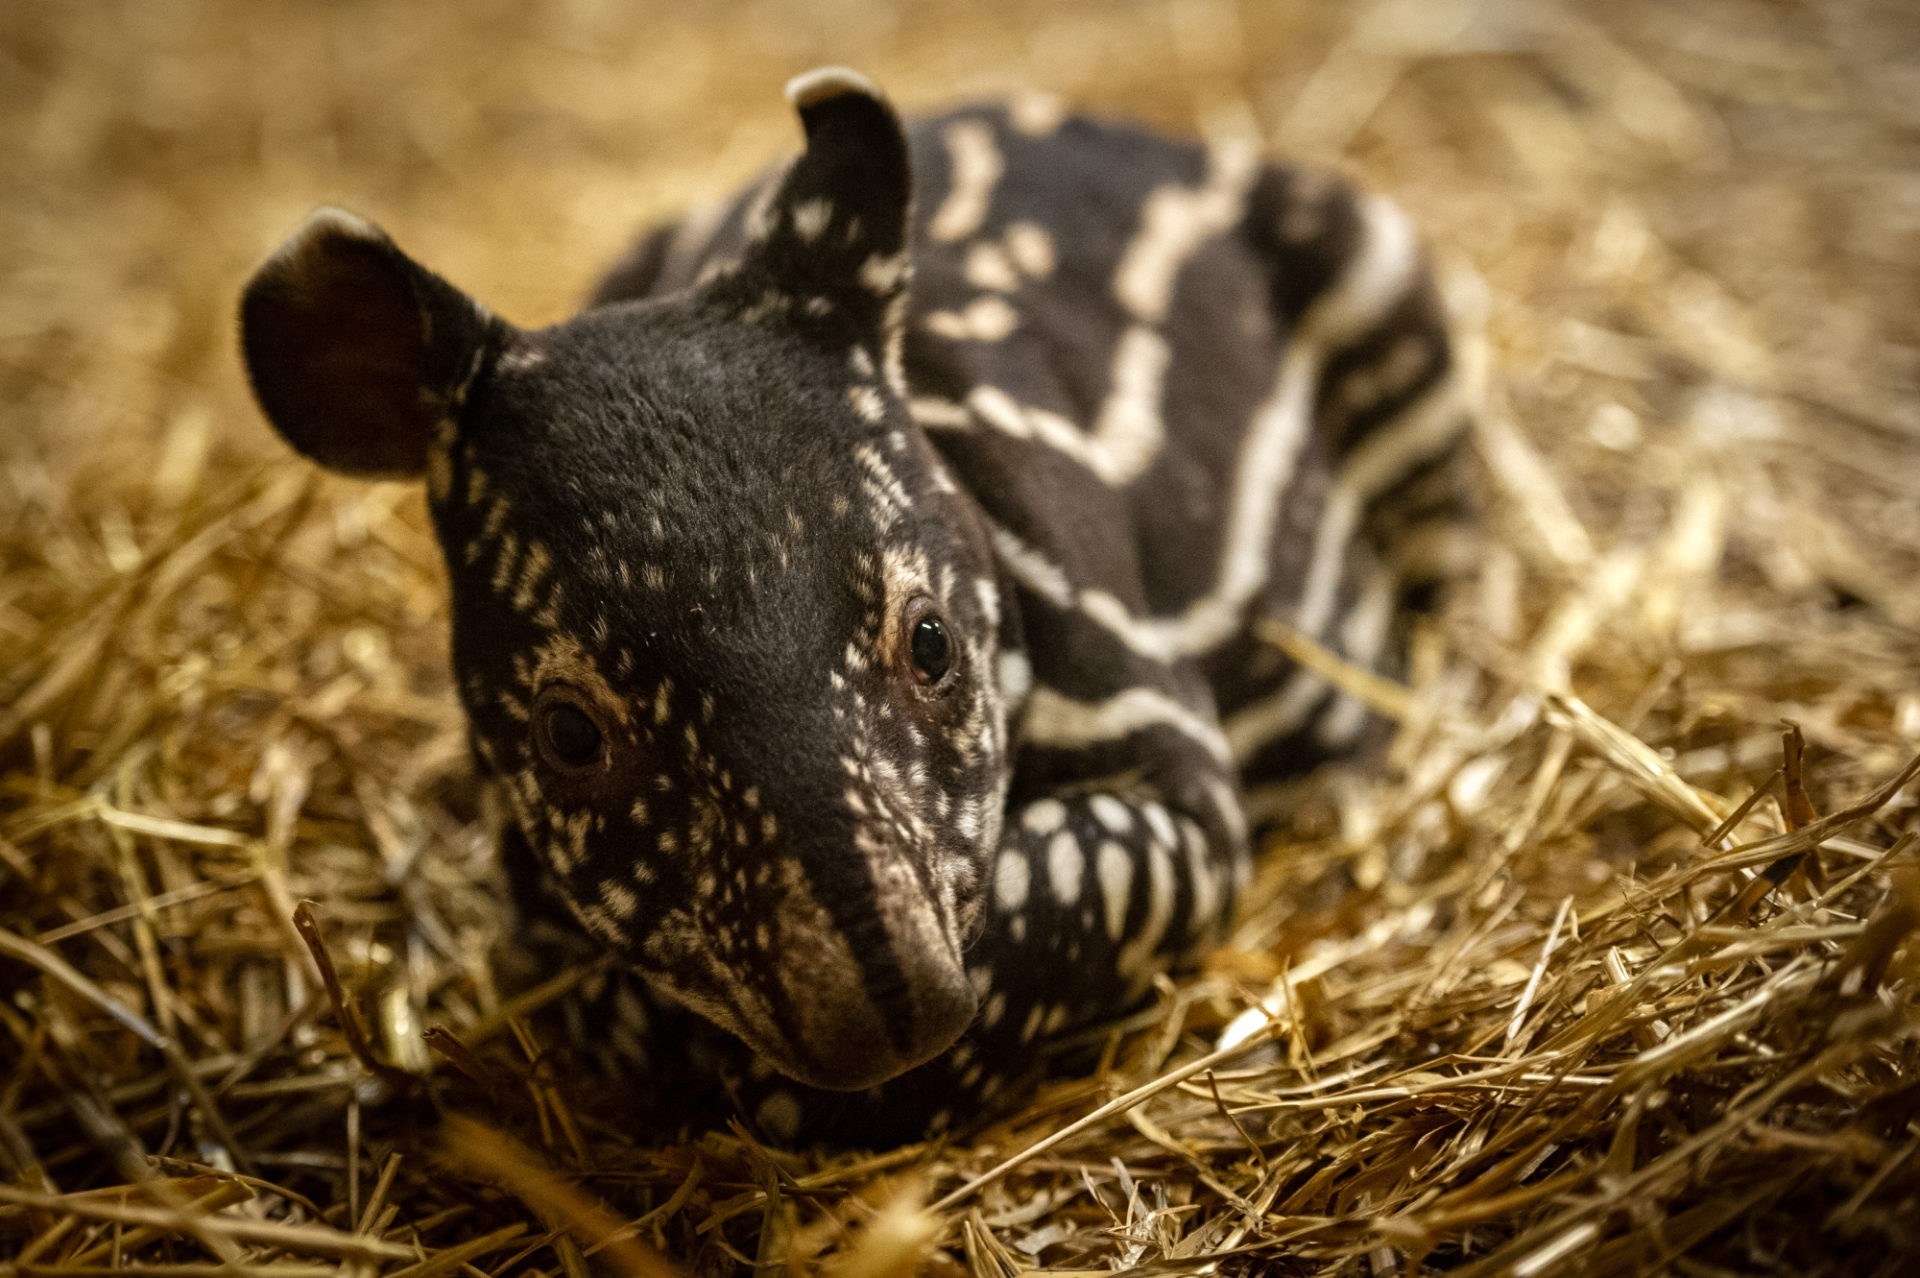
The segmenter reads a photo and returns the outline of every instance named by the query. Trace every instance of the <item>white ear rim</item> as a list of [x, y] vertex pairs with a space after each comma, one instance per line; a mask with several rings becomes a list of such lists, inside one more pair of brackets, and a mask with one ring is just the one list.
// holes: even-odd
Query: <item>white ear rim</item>
[[785, 87], [786, 96], [793, 108], [801, 110], [842, 96], [858, 95], [885, 102], [885, 95], [870, 79], [858, 72], [845, 67], [829, 66], [814, 69], [792, 78]]
[[375, 244], [391, 244], [390, 237], [374, 223], [351, 212], [334, 206], [323, 206], [313, 209], [302, 222], [262, 263], [262, 267], [275, 263], [292, 264], [307, 256], [318, 244], [332, 238], [347, 238]]

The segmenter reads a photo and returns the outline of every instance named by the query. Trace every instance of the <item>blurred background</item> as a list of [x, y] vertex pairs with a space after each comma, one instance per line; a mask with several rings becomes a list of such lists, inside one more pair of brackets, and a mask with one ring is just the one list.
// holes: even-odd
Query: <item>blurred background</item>
[[1920, 205], [1920, 23], [1909, 0], [1704, 0], [1578, 4], [1455, 0], [1353, 4], [1298, 0], [924, 0], [920, 2], [721, 0], [694, 5], [608, 0], [288, 3], [283, 0], [15, 0], [0, 9], [0, 392], [7, 409], [7, 497], [57, 507], [92, 460], [139, 451], [182, 467], [203, 433], [244, 448], [266, 439], [239, 397], [230, 318], [243, 273], [317, 202], [340, 202], [380, 221], [414, 252], [522, 324], [560, 319], [642, 223], [731, 186], [796, 143], [782, 81], [821, 62], [858, 65], [910, 109], [1026, 86], [1181, 132], [1255, 130], [1288, 155], [1344, 166], [1398, 195], [1438, 244], [1485, 276], [1513, 378], [1556, 401], [1529, 424], [1632, 455], [1630, 421], [1567, 395], [1564, 381], [1595, 373], [1641, 385], [1673, 361], [1742, 391], [1782, 388], [1831, 412], [1912, 422], [1920, 312], [1913, 304]]

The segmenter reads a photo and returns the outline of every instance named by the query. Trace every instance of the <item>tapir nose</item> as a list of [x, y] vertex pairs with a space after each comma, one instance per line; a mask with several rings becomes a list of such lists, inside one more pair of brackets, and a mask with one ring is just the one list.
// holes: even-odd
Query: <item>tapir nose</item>
[[886, 847], [863, 849], [856, 863], [842, 846], [827, 845], [819, 856], [786, 858], [777, 893], [767, 903], [754, 961], [766, 991], [765, 1015], [743, 1015], [736, 1031], [784, 1073], [811, 1087], [848, 1092], [871, 1087], [923, 1064], [953, 1044], [974, 1020], [978, 997], [962, 961], [957, 918], [944, 896], [932, 890], [908, 856]]
[[876, 973], [871, 966], [863, 998], [830, 1001], [818, 1007], [799, 1047], [801, 1082], [827, 1090], [859, 1090], [882, 1083], [925, 1063], [950, 1047], [972, 1023], [978, 1007], [977, 995], [959, 960], [942, 946], [939, 952], [915, 951]]

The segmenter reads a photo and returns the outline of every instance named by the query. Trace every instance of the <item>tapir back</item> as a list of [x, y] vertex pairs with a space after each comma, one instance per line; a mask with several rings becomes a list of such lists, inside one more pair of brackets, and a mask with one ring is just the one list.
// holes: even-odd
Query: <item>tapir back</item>
[[[970, 106], [912, 124], [914, 285], [905, 362], [913, 412], [989, 517], [1016, 590], [1050, 605], [1029, 610], [1027, 649], [1073, 655], [1048, 664], [1056, 691], [1085, 698], [1195, 657], [1244, 779], [1251, 785], [1296, 772], [1357, 738], [1360, 708], [1303, 675], [1255, 631], [1269, 618], [1325, 639], [1363, 665], [1394, 664], [1398, 611], [1435, 576], [1435, 535], [1464, 517], [1453, 445], [1466, 414], [1443, 304], [1409, 224], [1393, 206], [1320, 169], [1269, 165], [1248, 144], [1202, 146], [1067, 112], [1036, 96], [1009, 105]], [[596, 302], [684, 289], [743, 250], [771, 179], [650, 235], [598, 291]], [[1043, 751], [1018, 780], [1046, 785]]]

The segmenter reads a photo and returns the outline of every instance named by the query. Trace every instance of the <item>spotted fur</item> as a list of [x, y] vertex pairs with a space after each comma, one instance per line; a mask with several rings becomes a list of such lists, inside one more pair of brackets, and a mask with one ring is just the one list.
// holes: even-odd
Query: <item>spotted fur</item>
[[[320, 212], [259, 270], [242, 303], [244, 351], [263, 408], [293, 446], [337, 470], [424, 477], [452, 588], [454, 666], [479, 757], [534, 881], [662, 998], [737, 1037], [752, 1054], [722, 1065], [771, 1136], [819, 1118], [898, 1135], [945, 1124], [1032, 1072], [1042, 1044], [1120, 1013], [1219, 938], [1249, 873], [1249, 810], [1264, 787], [1357, 740], [1367, 716], [1254, 634], [1262, 618], [1282, 619], [1366, 665], [1386, 664], [1433, 537], [1455, 515], [1448, 463], [1466, 411], [1440, 304], [1407, 221], [1387, 203], [1325, 175], [1070, 115], [1043, 100], [961, 109], [903, 129], [877, 90], [837, 70], [789, 86], [807, 136], [804, 153], [731, 201], [648, 236], [579, 316], [546, 330], [516, 329], [411, 261], [366, 222]], [[928, 614], [952, 637], [952, 669], [930, 684], [910, 648]], [[596, 726], [600, 754], [578, 770], [555, 761], [557, 723], [583, 734], [576, 713]]]

